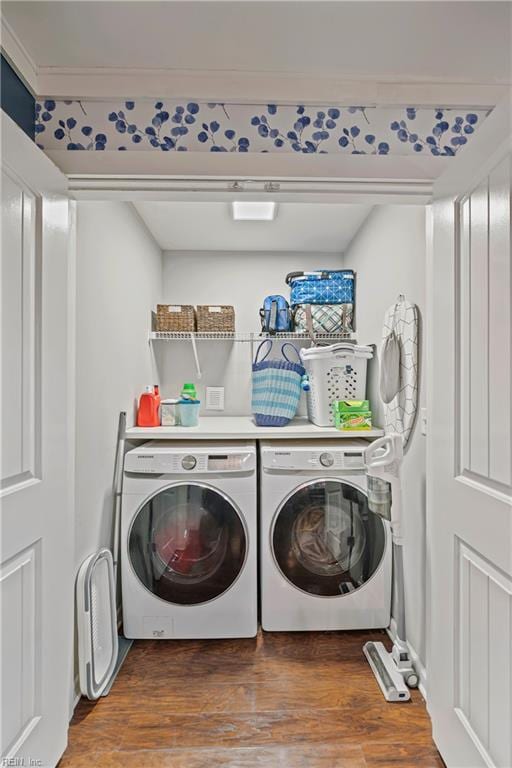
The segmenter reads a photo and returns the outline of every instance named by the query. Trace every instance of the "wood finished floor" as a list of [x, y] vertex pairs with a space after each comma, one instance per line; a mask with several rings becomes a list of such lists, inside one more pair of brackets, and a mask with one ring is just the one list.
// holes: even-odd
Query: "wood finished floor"
[[415, 690], [410, 704], [386, 704], [361, 651], [363, 643], [370, 638], [388, 641], [383, 632], [333, 632], [325, 633], [260, 633], [256, 639], [204, 641], [135, 641], [109, 696], [96, 703], [80, 701], [70, 727], [68, 748], [58, 768], [82, 768], [92, 766], [110, 768], [322, 768], [440, 768], [444, 766], [432, 742], [430, 723], [421, 694]]

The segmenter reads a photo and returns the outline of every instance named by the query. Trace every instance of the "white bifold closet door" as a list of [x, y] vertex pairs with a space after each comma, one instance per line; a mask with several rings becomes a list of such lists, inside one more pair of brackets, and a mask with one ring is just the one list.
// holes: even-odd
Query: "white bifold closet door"
[[2, 424], [0, 525], [1, 529], [0, 574], [2, 700], [1, 705], [1, 754], [4, 764], [55, 766], [66, 746], [72, 682], [71, 655], [73, 632], [73, 444], [71, 412], [72, 398], [69, 347], [73, 330], [69, 310], [69, 205], [66, 180], [33, 142], [2, 112], [2, 234], [1, 267], [2, 275], [1, 420]]
[[512, 168], [511, 99], [507, 98], [487, 119], [479, 134], [434, 186], [429, 345], [428, 528], [430, 556], [430, 617], [428, 653], [428, 704], [436, 743], [449, 768], [476, 768], [483, 766], [512, 767], [512, 438], [511, 193]]

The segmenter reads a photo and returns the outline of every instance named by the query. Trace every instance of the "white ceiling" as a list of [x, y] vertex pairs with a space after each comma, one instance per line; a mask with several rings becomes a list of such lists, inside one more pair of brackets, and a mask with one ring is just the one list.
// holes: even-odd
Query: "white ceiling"
[[268, 222], [233, 221], [230, 203], [188, 202], [139, 202], [134, 205], [162, 250], [193, 251], [277, 251], [339, 253], [344, 251], [370, 212], [371, 206], [332, 204], [280, 203], [275, 221]]
[[509, 80], [510, 74], [510, 30], [511, 4], [507, 2], [361, 2], [310, 0], [306, 2], [200, 2], [179, 2], [2, 2], [3, 15], [38, 67], [66, 68], [105, 67], [176, 69], [181, 70], [304, 73], [315, 75], [410, 80], [414, 79], [487, 83]]

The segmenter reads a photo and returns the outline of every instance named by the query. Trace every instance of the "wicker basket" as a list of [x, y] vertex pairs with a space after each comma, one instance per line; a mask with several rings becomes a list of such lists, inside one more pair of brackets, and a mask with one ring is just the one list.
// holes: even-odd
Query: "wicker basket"
[[162, 332], [191, 332], [195, 331], [195, 313], [193, 305], [169, 305], [157, 304], [156, 330]]
[[217, 306], [205, 305], [196, 307], [197, 315], [197, 332], [224, 332], [233, 333], [235, 330], [235, 318], [234, 307], [225, 305]]

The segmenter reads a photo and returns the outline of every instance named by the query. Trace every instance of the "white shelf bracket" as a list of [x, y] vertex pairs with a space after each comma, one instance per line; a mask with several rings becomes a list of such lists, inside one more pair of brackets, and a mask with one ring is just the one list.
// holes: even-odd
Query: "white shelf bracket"
[[151, 367], [153, 377], [153, 381], [158, 384], [160, 383], [155, 348], [152, 342], [151, 337], [148, 342], [150, 355]]
[[190, 336], [192, 344], [193, 353], [195, 361], [196, 366], [197, 378], [200, 379], [202, 378], [202, 373], [199, 360], [196, 339], [194, 333], [191, 333]]

